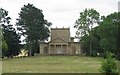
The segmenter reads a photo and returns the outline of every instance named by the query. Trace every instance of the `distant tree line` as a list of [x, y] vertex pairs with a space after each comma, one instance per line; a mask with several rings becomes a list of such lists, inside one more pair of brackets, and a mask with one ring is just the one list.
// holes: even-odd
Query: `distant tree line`
[[[82, 45], [83, 52], [87, 55], [93, 56], [97, 56], [97, 53], [101, 54], [99, 55], [102, 56], [106, 56], [106, 52], [108, 51], [114, 53], [114, 56], [118, 59], [120, 60], [120, 22], [119, 15], [120, 17], [120, 12], [115, 12], [109, 15], [105, 16], [100, 16], [98, 12], [96, 10], [92, 9], [85, 9], [84, 11], [80, 13], [80, 16], [78, 20], [76, 20], [74, 27], [75, 29], [76, 27], [77, 31], [76, 33], [79, 38]], [[97, 25], [96, 27], [92, 27], [95, 25]]]

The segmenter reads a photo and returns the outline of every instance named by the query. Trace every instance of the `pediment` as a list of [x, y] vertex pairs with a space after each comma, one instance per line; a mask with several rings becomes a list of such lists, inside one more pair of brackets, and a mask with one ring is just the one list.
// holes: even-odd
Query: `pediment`
[[57, 38], [52, 40], [51, 41], [51, 42], [58, 43], [63, 43], [68, 42], [64, 40], [59, 38]]

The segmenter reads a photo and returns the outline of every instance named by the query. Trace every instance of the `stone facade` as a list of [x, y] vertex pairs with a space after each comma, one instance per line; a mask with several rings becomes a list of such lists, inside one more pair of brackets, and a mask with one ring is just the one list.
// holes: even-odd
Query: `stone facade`
[[46, 43], [47, 42], [42, 42], [41, 40], [40, 45], [40, 54], [43, 55], [53, 55], [57, 54], [68, 55], [74, 55], [79, 54], [77, 55], [82, 54], [81, 52], [80, 43], [78, 42], [74, 42], [74, 37], [70, 37], [70, 29], [68, 28], [51, 28], [51, 38], [50, 42]]

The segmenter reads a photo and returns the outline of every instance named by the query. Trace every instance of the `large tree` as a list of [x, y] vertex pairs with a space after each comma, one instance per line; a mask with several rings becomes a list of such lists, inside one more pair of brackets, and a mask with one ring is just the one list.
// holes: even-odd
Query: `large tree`
[[[118, 33], [117, 40], [118, 38], [117, 50], [118, 54], [117, 52], [117, 57], [120, 62], [120, 12], [118, 12], [118, 19], [117, 23], [118, 27], [117, 25], [118, 30], [117, 28], [118, 32]], [[120, 3], [120, 2], [119, 1], [119, 3]]]
[[1, 23], [2, 27], [1, 26], [2, 30], [2, 43], [3, 45], [2, 46], [3, 56], [12, 57], [10, 56], [18, 55], [18, 54], [20, 50], [20, 43], [19, 45], [20, 42], [19, 37], [16, 32], [15, 28], [12, 27], [14, 26], [10, 24], [10, 19], [11, 19], [8, 15], [8, 11], [5, 10], [1, 8], [0, 10], [1, 12], [1, 21], [0, 19]]
[[100, 44], [101, 48], [105, 51], [103, 52], [106, 53], [106, 51], [110, 51], [110, 52], [115, 53], [116, 56], [118, 52], [117, 50], [119, 50], [119, 45], [118, 40], [119, 42], [118, 38], [119, 40], [119, 32], [118, 34], [119, 29], [118, 26], [119, 28], [118, 22], [119, 24], [119, 19], [118, 14], [120, 14], [120, 13], [115, 13], [117, 12], [113, 13], [105, 17], [104, 19], [100, 24], [98, 29], [98, 33], [100, 37], [101, 41], [100, 39]]
[[87, 55], [91, 54], [90, 53], [90, 49], [89, 47], [90, 41], [92, 46], [91, 56], [97, 56], [97, 52], [98, 53], [102, 54], [103, 52], [103, 51], [100, 47], [100, 43], [99, 45], [100, 40], [100, 36], [98, 34], [97, 29], [98, 31], [98, 26], [94, 28], [92, 28], [91, 32], [91, 36], [93, 37], [88, 36], [90, 35], [84, 35], [83, 38], [82, 36], [80, 41], [82, 44], [82, 46], [83, 52]]
[[1, 25], [2, 13], [1, 15], [2, 11], [0, 8], [0, 57], [2, 57], [2, 41], [1, 43], [2, 39], [2, 29]]
[[41, 40], [47, 39], [49, 36], [49, 27], [51, 24], [50, 22], [46, 22], [48, 21], [44, 19], [44, 16], [42, 10], [41, 10], [37, 8], [31, 4], [27, 4], [29, 5], [24, 5], [24, 7], [22, 7], [20, 12], [19, 15], [19, 19], [16, 20], [18, 20], [17, 25], [18, 30], [21, 32], [21, 35], [26, 36], [26, 41], [29, 45], [29, 54], [30, 56], [33, 55], [34, 52], [31, 52], [34, 50], [32, 49], [33, 47], [32, 45], [37, 43], [38, 45], [38, 41]]
[[[85, 37], [89, 36], [89, 55], [91, 55], [92, 49], [92, 42], [91, 44], [92, 39], [92, 35], [91, 31], [93, 27], [93, 25], [100, 23], [99, 22], [99, 14], [96, 10], [92, 9], [85, 9], [84, 11], [80, 13], [80, 18], [79, 16], [78, 20], [76, 20], [74, 28], [78, 29], [77, 30], [76, 35], [77, 33], [77, 37], [81, 38], [87, 36]], [[87, 39], [86, 38], [86, 40], [87, 40]]]

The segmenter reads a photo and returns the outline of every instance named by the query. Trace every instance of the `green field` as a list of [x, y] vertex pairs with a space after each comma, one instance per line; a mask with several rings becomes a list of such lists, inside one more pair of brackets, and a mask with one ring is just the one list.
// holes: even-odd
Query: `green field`
[[33, 56], [35, 57], [30, 57], [18, 58], [8, 59], [4, 59], [2, 63], [3, 66], [2, 71], [4, 73], [17, 73], [15, 72], [20, 73], [99, 73], [100, 64], [103, 59], [102, 58], [94, 57], [77, 56], [76, 56]]

